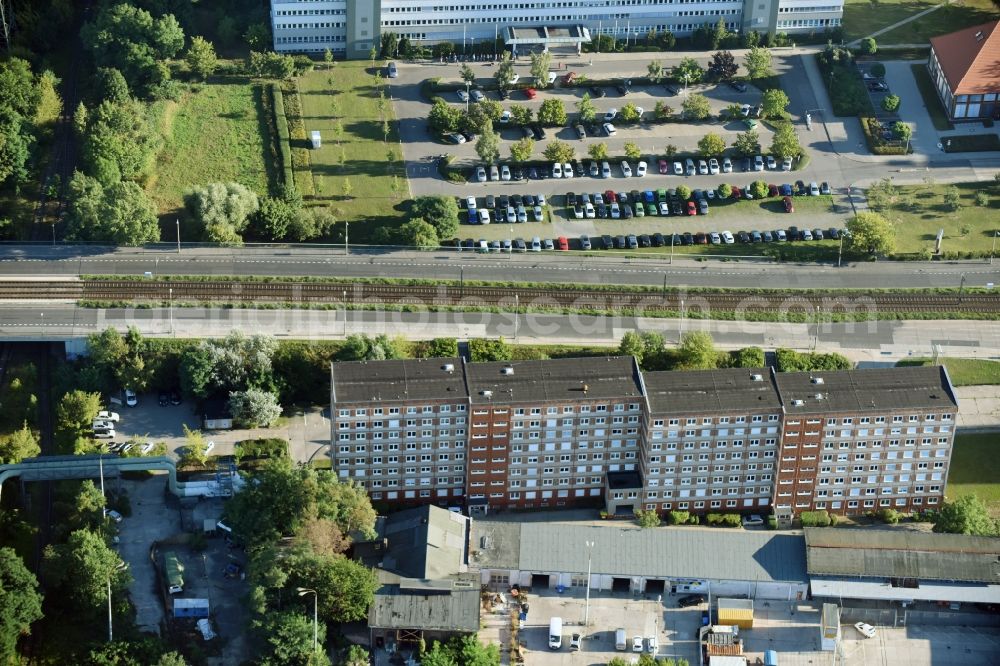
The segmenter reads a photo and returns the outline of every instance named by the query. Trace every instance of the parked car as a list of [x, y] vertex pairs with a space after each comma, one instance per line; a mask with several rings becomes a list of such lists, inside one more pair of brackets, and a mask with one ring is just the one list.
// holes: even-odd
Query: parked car
[[616, 136], [616, 128], [610, 122], [605, 122], [602, 127], [604, 131], [607, 136]]
[[767, 169], [772, 170], [776, 169], [777, 165], [776, 160], [773, 155], [768, 155], [766, 159], [767, 163]]
[[762, 171], [764, 168], [764, 161], [762, 156], [759, 155], [754, 157], [753, 166], [753, 171]]
[[138, 404], [137, 400], [137, 396], [135, 392], [131, 389], [126, 388], [124, 391], [125, 395], [125, 399], [126, 405], [130, 407], [134, 407]]
[[593, 247], [589, 236], [585, 235], [581, 235], [579, 239], [580, 244], [582, 250], [589, 250]]
[[684, 596], [678, 599], [678, 606], [682, 608], [686, 608], [700, 605], [705, 601], [703, 596], [695, 594]]
[[639, 161], [637, 165], [636, 174], [635, 172], [636, 177], [643, 177], [646, 175], [647, 167], [647, 163], [644, 161]]
[[117, 412], [102, 410], [97, 413], [96, 419], [112, 422], [116, 423], [120, 421], [120, 416]]
[[632, 177], [632, 170], [628, 162], [623, 160], [620, 164], [621, 171], [624, 177]]
[[121, 523], [123, 519], [122, 514], [115, 510], [111, 509], [104, 509], [104, 515], [109, 518], [116, 523]]
[[870, 639], [875, 637], [877, 633], [875, 627], [869, 624], [863, 622], [859, 622], [854, 625], [858, 632], [862, 634], [865, 637]]
[[820, 192], [818, 184], [814, 181], [809, 183], [809, 196], [819, 196]]
[[794, 207], [792, 199], [790, 196], [784, 196], [782, 200], [785, 212], [788, 213], [794, 213]]
[[632, 640], [632, 652], [643, 652], [643, 636], [635, 636]]

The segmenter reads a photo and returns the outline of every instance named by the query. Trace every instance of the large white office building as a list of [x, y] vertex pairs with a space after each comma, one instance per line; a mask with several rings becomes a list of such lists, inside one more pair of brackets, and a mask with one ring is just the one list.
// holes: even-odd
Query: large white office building
[[497, 38], [514, 38], [514, 29], [549, 28], [575, 28], [583, 35], [606, 34], [620, 39], [643, 36], [651, 30], [670, 31], [679, 36], [688, 35], [704, 24], [716, 24], [721, 16], [730, 31], [749, 32], [819, 33], [840, 26], [843, 12], [843, 0], [539, 0], [532, 2], [493, 0], [271, 0], [271, 18], [275, 50], [281, 52], [318, 52], [326, 49], [349, 58], [366, 58], [382, 31], [390, 31], [417, 42], [432, 43], [444, 41], [466, 43]]

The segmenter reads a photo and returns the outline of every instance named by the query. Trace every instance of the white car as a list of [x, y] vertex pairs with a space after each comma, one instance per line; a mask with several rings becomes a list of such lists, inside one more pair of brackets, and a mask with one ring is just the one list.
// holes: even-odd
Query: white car
[[643, 652], [643, 636], [634, 636], [632, 642], [632, 652]]
[[495, 181], [499, 180], [499, 168], [495, 165], [490, 166], [490, 180]]
[[490, 212], [489, 210], [484, 208], [478, 210], [480, 224], [487, 225], [491, 223]]
[[518, 83], [519, 79], [520, 79], [520, 75], [515, 73], [511, 79], [510, 82], [512, 85]]
[[126, 405], [130, 407], [134, 407], [138, 405], [137, 399], [137, 395], [133, 390], [129, 389], [125, 389], [125, 397]]
[[117, 523], [121, 523], [123, 519], [123, 515], [115, 510], [109, 509], [105, 509], [104, 512], [105, 516]]
[[460, 100], [460, 101], [465, 102], [469, 100], [469, 96], [467, 92], [464, 90], [458, 90], [456, 94]]
[[792, 159], [787, 157], [783, 159], [781, 167], [782, 171], [790, 171], [792, 166]]
[[602, 178], [609, 178], [611, 175], [611, 169], [609, 164], [606, 160], [601, 163], [601, 172]]
[[729, 230], [725, 230], [721, 232], [722, 240], [724, 244], [733, 244], [735, 240], [733, 235]]
[[539, 222], [543, 220], [544, 216], [543, 210], [540, 205], [537, 205], [532, 208], [534, 220]]
[[603, 128], [607, 136], [616, 136], [616, 129], [613, 124], [607, 122], [603, 123]]
[[874, 638], [877, 634], [875, 627], [869, 624], [863, 622], [859, 622], [854, 625], [858, 632], [867, 638]]
[[604, 122], [608, 123], [612, 121], [616, 118], [617, 114], [617, 109], [611, 108], [604, 116]]
[[638, 107], [635, 107], [635, 111], [637, 112], [639, 118], [641, 119], [644, 113], [644, 109], [641, 107], [636, 106]]
[[552, 178], [563, 178], [563, 168], [561, 163], [555, 162], [552, 167]]
[[469, 211], [475, 211], [477, 208], [477, 202], [475, 196], [468, 196], [466, 199], [466, 206]]
[[563, 164], [563, 178], [572, 178], [574, 175], [573, 167], [568, 161]]
[[595, 161], [591, 161], [589, 164], [589, 169], [588, 169], [590, 177], [597, 177], [599, 174], [599, 164]]
[[507, 124], [512, 120], [512, 113], [508, 110], [504, 110], [499, 119], [500, 124]]
[[753, 108], [748, 104], [741, 104], [740, 109], [741, 115], [745, 118], [749, 117]]
[[506, 165], [501, 165], [501, 181], [511, 181], [511, 173], [509, 167]]
[[145, 455], [152, 451], [155, 446], [153, 442], [148, 442], [142, 446], [140, 451], [142, 455]]
[[536, 205], [540, 207], [544, 207], [546, 204], [545, 194], [540, 194], [536, 196]]
[[653, 655], [657, 654], [659, 646], [657, 637], [655, 635], [647, 638], [647, 647], [648, 653]]
[[547, 80], [549, 85], [553, 84], [555, 81], [557, 77], [556, 73], [550, 71], [547, 75]]
[[476, 178], [477, 182], [486, 182], [487, 178], [486, 169], [482, 166], [478, 166], [476, 169]]
[[720, 169], [718, 161], [716, 158], [709, 158], [709, 171], [711, 175], [716, 175], [720, 173]]
[[646, 175], [647, 167], [647, 163], [644, 161], [640, 161], [637, 166], [636, 173], [636, 177], [643, 177]]
[[620, 219], [621, 215], [621, 210], [619, 205], [617, 202], [613, 202], [610, 206], [610, 217], [613, 219]]
[[767, 169], [772, 170], [777, 169], [777, 164], [775, 159], [773, 155], [768, 155], [766, 159], [767, 163]]
[[755, 156], [753, 170], [756, 171], [763, 171], [764, 167], [764, 162], [762, 156], [758, 155], [759, 156]]
[[534, 252], [541, 252], [541, 241], [539, 237], [533, 237], [531, 240], [530, 249]]
[[624, 177], [632, 177], [632, 170], [630, 166], [627, 161], [621, 161], [620, 166], [621, 170]]
[[[517, 207], [516, 210], [517, 222], [522, 223], [527, 223], [527, 212], [526, 208], [522, 205]], [[506, 249], [509, 251], [509, 247]]]
[[733, 169], [731, 160], [727, 157], [724, 157], [722, 163], [722, 171], [725, 173], [731, 173]]
[[684, 171], [682, 163], [678, 161], [673, 161], [673, 171], [675, 175], [683, 175]]
[[589, 219], [594, 219], [596, 216], [596, 212], [594, 206], [590, 202], [586, 202], [584, 208], [585, 217]]
[[98, 412], [97, 416], [95, 418], [100, 420], [114, 422], [120, 422], [120, 415], [115, 412], [104, 410]]
[[571, 634], [571, 639], [569, 647], [570, 651], [576, 651], [580, 650], [581, 646], [581, 640], [582, 638], [580, 633], [575, 632]]
[[698, 173], [701, 175], [708, 175], [708, 165], [705, 160], [698, 160]]
[[506, 222], [512, 224], [516, 222], [516, 211], [514, 207], [509, 205], [506, 209], [505, 216]]

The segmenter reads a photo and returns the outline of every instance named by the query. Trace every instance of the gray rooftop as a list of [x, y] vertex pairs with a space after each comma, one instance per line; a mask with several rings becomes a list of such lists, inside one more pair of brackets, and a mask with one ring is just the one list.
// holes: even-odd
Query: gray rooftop
[[379, 629], [416, 629], [428, 631], [441, 631], [471, 633], [480, 629], [480, 588], [478, 578], [474, 576], [466, 576], [463, 580], [449, 581], [446, 588], [439, 585], [426, 585], [416, 581], [404, 579], [385, 584], [376, 592], [369, 614], [369, 627]]
[[661, 578], [726, 579], [730, 580], [806, 582], [804, 538], [800, 534], [690, 527], [643, 529], [633, 525], [588, 523], [526, 522], [513, 527], [505, 520], [476, 520], [473, 526], [472, 563], [480, 568], [562, 573], [585, 573], [588, 565], [587, 541], [594, 542], [592, 568], [594, 574]]
[[430, 400], [466, 399], [466, 391], [462, 368], [462, 360], [458, 358], [434, 358], [430, 359], [417, 359], [340, 362], [331, 364], [331, 376], [333, 399], [335, 403], [384, 402], [425, 399]]
[[392, 514], [386, 520], [380, 536], [387, 541], [387, 545], [381, 554], [381, 568], [409, 578], [435, 580], [446, 578], [466, 571], [465, 558], [468, 518], [461, 515], [433, 505], [426, 505]]
[[[638, 368], [633, 357], [613, 357], [577, 358], [500, 362], [470, 363], [466, 369], [470, 396], [473, 403], [483, 404], [493, 400], [506, 403], [593, 399], [640, 398], [642, 394]], [[484, 391], [492, 394], [484, 396]]]
[[944, 366], [927, 366], [878, 369], [776, 373], [775, 377], [782, 402], [789, 415], [840, 412], [876, 412], [890, 410], [954, 410], [958, 405]]
[[808, 572], [812, 575], [834, 575], [858, 577], [913, 578], [924, 580], [944, 580], [1000, 584], [1000, 538], [928, 533], [905, 530], [829, 528], [807, 528], [805, 532]]
[[725, 369], [701, 371], [667, 371], [645, 372], [643, 377], [652, 415], [730, 413], [780, 410], [780, 400], [770, 371], [766, 368], [756, 369]]

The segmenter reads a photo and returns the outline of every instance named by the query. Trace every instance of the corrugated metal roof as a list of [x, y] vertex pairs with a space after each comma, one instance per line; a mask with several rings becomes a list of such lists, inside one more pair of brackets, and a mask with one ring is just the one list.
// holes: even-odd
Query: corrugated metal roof
[[427, 505], [392, 514], [387, 518], [381, 536], [388, 540], [388, 547], [382, 555], [382, 568], [412, 578], [432, 580], [446, 578], [465, 571], [465, 550], [466, 528], [469, 519], [461, 515], [436, 506]]
[[806, 528], [805, 533], [808, 572], [812, 575], [838, 575], [864, 577], [911, 578], [926, 580], [971, 581], [995, 584], [1000, 583], [1000, 538], [920, 532], [905, 530], [829, 528]]
[[376, 593], [369, 615], [369, 626], [378, 629], [417, 629], [429, 631], [474, 632], [479, 630], [479, 582], [472, 579], [470, 587], [445, 591], [416, 588], [408, 589], [405, 581], [399, 585], [383, 585]]
[[593, 542], [592, 573], [597, 574], [662, 578], [720, 579], [754, 581], [806, 581], [803, 537], [798, 534], [688, 527], [645, 529], [630, 526], [531, 522], [520, 525], [519, 563], [515, 568], [524, 571], [555, 572], [586, 572], [588, 563], [587, 542]]

